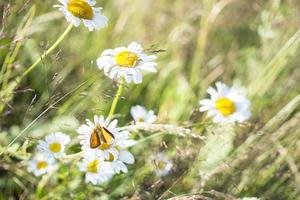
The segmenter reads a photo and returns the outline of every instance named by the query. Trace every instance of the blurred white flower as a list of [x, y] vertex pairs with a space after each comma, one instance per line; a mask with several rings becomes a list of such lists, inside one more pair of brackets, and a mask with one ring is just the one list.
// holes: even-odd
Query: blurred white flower
[[172, 160], [167, 159], [162, 153], [160, 153], [156, 155], [154, 159], [154, 162], [156, 169], [155, 171], [156, 175], [160, 177], [165, 176], [172, 170], [173, 165], [171, 161]]
[[98, 68], [101, 70], [103, 69], [106, 76], [110, 77], [112, 79], [116, 78], [120, 79], [124, 77], [127, 83], [131, 83], [132, 81], [137, 84], [142, 83], [142, 70], [152, 72], [156, 72], [157, 63], [153, 61], [157, 60], [155, 55], [147, 55], [143, 53], [143, 49], [141, 45], [137, 42], [133, 42], [127, 46], [129, 47], [121, 47], [113, 49], [108, 49], [104, 51], [97, 61]]
[[83, 151], [95, 151], [99, 155], [105, 159], [105, 161], [111, 162], [111, 164], [115, 170], [116, 173], [122, 172], [126, 173], [128, 171], [126, 165], [123, 163], [130, 164], [134, 164], [134, 156], [128, 151], [125, 149], [134, 145], [136, 142], [130, 138], [130, 133], [127, 131], [120, 131], [117, 127], [118, 120], [110, 121], [109, 117], [106, 119], [102, 116], [94, 116], [94, 123], [87, 119], [87, 124], [82, 125], [77, 131], [79, 134], [80, 143]]
[[94, 29], [98, 30], [106, 26], [108, 21], [106, 17], [101, 14], [101, 9], [103, 8], [95, 8], [96, 1], [90, 0], [57, 0], [63, 5], [57, 5], [57, 6], [61, 12], [65, 15], [66, 20], [70, 23], [73, 23], [77, 28], [81, 23], [81, 22], [91, 31], [95, 30]]
[[90, 182], [95, 185], [101, 184], [111, 179], [114, 174], [114, 171], [112, 166], [110, 162], [108, 162], [104, 161], [104, 158], [99, 155], [97, 151], [94, 151], [91, 150], [84, 152], [83, 161], [78, 164], [80, 171], [86, 172], [85, 179], [86, 183]]
[[124, 172], [122, 173], [127, 173], [128, 171], [126, 164], [134, 164], [135, 160], [134, 156], [128, 151], [127, 150], [118, 148], [118, 146], [113, 147], [118, 151], [118, 156], [113, 156], [111, 153], [109, 159], [106, 160], [112, 163], [111, 164], [113, 168], [115, 173], [119, 173]]
[[242, 89], [238, 89], [233, 87], [229, 88], [228, 86], [220, 82], [216, 82], [216, 89], [209, 87], [207, 92], [210, 96], [210, 99], [205, 99], [200, 101], [200, 111], [203, 112], [208, 111], [208, 116], [213, 116], [213, 121], [217, 123], [220, 122], [243, 122], [250, 118], [251, 114], [249, 110], [250, 102], [243, 93]]
[[138, 105], [137, 106], [133, 106], [130, 111], [131, 114], [133, 118], [136, 123], [141, 123], [152, 124], [156, 121], [157, 117], [154, 113], [154, 111], [153, 110], [147, 111], [145, 107]]
[[46, 136], [45, 140], [40, 140], [37, 147], [39, 151], [40, 152], [47, 155], [48, 156], [52, 156], [56, 158], [60, 158], [64, 156], [64, 154], [65, 146], [70, 142], [70, 138], [69, 136], [59, 132], [55, 133], [53, 133]]
[[35, 176], [40, 176], [40, 175], [48, 173], [54, 171], [56, 168], [56, 162], [54, 158], [52, 157], [48, 157], [44, 154], [40, 154], [40, 153], [36, 155], [29, 161], [28, 160], [28, 165], [27, 170], [30, 172], [34, 173]]
[[239, 199], [241, 200], [261, 200], [259, 198], [253, 197], [245, 197], [243, 198]]

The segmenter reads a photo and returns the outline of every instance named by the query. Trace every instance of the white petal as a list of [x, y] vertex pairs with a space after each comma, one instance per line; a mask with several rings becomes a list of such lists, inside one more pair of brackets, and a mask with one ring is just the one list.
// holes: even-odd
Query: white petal
[[96, 14], [94, 17], [93, 21], [95, 29], [99, 30], [100, 29], [106, 26], [107, 26], [108, 22], [108, 21], [107, 17], [104, 16], [100, 14]]
[[133, 164], [135, 161], [134, 157], [130, 152], [126, 151], [120, 151], [119, 158], [120, 160], [128, 164]]
[[156, 73], [157, 71], [156, 67], [157, 65], [158, 64], [154, 63], [150, 62], [152, 63], [147, 63], [143, 64], [140, 66], [138, 68], [143, 70]]
[[101, 55], [102, 56], [113, 56], [114, 55], [114, 51], [111, 49], [106, 49], [106, 51], [105, 49]]
[[211, 107], [209, 106], [201, 106], [199, 110], [200, 112], [204, 112], [211, 109]]
[[138, 84], [142, 83], [142, 76], [141, 72], [137, 71], [136, 70], [136, 73], [133, 77], [133, 79], [134, 83]]
[[199, 104], [203, 106], [207, 106], [211, 107], [215, 104], [209, 99], [204, 99], [200, 101]]
[[127, 75], [124, 76], [127, 83], [131, 83], [133, 79], [134, 78], [130, 75], [125, 74]]
[[128, 50], [132, 51], [136, 53], [142, 53], [143, 49], [141, 45], [140, 44], [136, 42], [132, 42], [130, 45], [129, 43]]
[[110, 123], [108, 127], [107, 128], [111, 130], [116, 128], [117, 124], [118, 124], [118, 120], [116, 119], [111, 122]]

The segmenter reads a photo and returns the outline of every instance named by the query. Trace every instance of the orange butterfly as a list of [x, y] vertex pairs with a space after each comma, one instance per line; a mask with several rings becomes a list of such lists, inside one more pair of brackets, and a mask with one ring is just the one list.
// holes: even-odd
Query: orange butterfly
[[99, 147], [100, 145], [105, 144], [112, 144], [114, 141], [114, 135], [108, 130], [104, 127], [102, 127], [98, 125], [97, 124], [93, 131], [90, 138], [90, 148], [94, 149]]

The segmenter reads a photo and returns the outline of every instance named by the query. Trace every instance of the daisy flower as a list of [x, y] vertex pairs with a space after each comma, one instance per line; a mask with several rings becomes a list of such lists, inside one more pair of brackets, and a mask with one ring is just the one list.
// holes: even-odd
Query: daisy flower
[[106, 26], [108, 21], [106, 17], [101, 14], [101, 9], [103, 8], [95, 8], [96, 1], [92, 0], [57, 0], [62, 4], [57, 6], [61, 12], [65, 15], [66, 20], [70, 23], [72, 23], [77, 27], [82, 23], [90, 30], [88, 31], [93, 31], [94, 29], [98, 30]]
[[53, 133], [46, 136], [45, 140], [40, 140], [37, 147], [39, 151], [40, 152], [45, 154], [49, 156], [52, 156], [56, 158], [60, 158], [64, 156], [64, 154], [65, 146], [70, 142], [70, 138], [69, 136], [59, 132], [55, 133]]
[[136, 123], [141, 123], [152, 124], [156, 121], [157, 117], [154, 113], [154, 111], [153, 110], [147, 111], [144, 106], [136, 105], [138, 106], [133, 106], [130, 111], [131, 114], [133, 118]]
[[51, 157], [47, 157], [46, 155], [42, 154], [37, 154], [33, 159], [28, 162], [28, 165], [27, 170], [30, 172], [34, 173], [35, 176], [39, 176], [43, 174], [49, 173], [55, 170], [56, 168], [55, 163], [56, 163], [55, 159]]
[[251, 114], [249, 110], [250, 102], [244, 95], [242, 90], [233, 87], [229, 88], [228, 86], [220, 82], [216, 82], [216, 89], [209, 87], [207, 93], [210, 95], [210, 99], [205, 99], [200, 101], [200, 112], [207, 111], [208, 116], [213, 116], [213, 121], [217, 123], [220, 122], [243, 122], [250, 118]]
[[241, 200], [261, 200], [259, 198], [253, 197], [245, 197], [243, 198], [239, 199]]
[[[128, 168], [127, 168], [126, 164], [134, 164], [135, 160], [134, 156], [128, 151], [125, 148], [128, 146], [121, 143], [125, 142], [126, 144], [126, 140], [123, 140], [123, 142], [121, 141], [116, 143], [114, 147], [111, 148], [115, 148], [118, 152], [118, 156], [113, 156], [112, 154], [108, 154], [110, 155], [108, 161], [110, 161], [115, 173], [122, 173], [120, 172], [126, 173], [128, 172]], [[119, 146], [118, 144], [119, 142]]]
[[83, 161], [78, 164], [80, 171], [85, 172], [86, 172], [85, 179], [86, 183], [90, 182], [95, 185], [101, 184], [111, 179], [114, 174], [114, 172], [110, 162], [106, 162], [96, 151], [87, 151], [84, 153], [84, 157]]
[[166, 158], [163, 154], [160, 153], [156, 155], [154, 161], [155, 167], [156, 165], [156, 169], [155, 171], [156, 175], [160, 177], [165, 176], [170, 172], [173, 166], [172, 162]]
[[128, 151], [125, 149], [134, 145], [135, 141], [130, 138], [130, 133], [127, 131], [120, 131], [117, 127], [118, 120], [114, 120], [112, 121], [108, 118], [105, 119], [103, 116], [94, 116], [94, 121], [86, 120], [87, 123], [78, 128], [77, 132], [79, 133], [80, 144], [83, 151], [89, 151], [91, 150], [96, 152], [104, 158], [105, 160], [110, 162], [117, 173], [122, 172], [127, 173], [127, 166], [123, 163], [130, 164], [134, 164], [134, 156]]
[[137, 84], [140, 84], [142, 81], [142, 71], [156, 72], [157, 63], [153, 61], [157, 60], [155, 55], [147, 55], [143, 53], [143, 49], [141, 45], [137, 42], [133, 42], [127, 46], [129, 47], [121, 47], [113, 49], [108, 49], [104, 51], [97, 61], [98, 68], [101, 70], [103, 69], [106, 76], [112, 79], [120, 79], [124, 77], [127, 83], [131, 83], [132, 81]]

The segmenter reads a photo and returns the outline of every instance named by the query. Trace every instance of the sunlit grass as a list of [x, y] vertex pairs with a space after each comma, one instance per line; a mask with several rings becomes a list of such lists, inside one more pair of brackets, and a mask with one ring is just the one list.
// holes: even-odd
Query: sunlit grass
[[[151, 1], [143, 0], [97, 1], [97, 5], [103, 7], [103, 14], [109, 18], [109, 26], [99, 31], [89, 32], [85, 27], [73, 28], [52, 52], [46, 52], [68, 28], [68, 24], [61, 14], [53, 6], [57, 1], [35, 1], [25, 2], [17, 1], [0, 3], [4, 15], [0, 32], [0, 117], [0, 190], [0, 199], [165, 199], [182, 195], [200, 194], [215, 199], [250, 197], [259, 197], [263, 199], [299, 199], [300, 192], [299, 155], [300, 124], [299, 109], [300, 73], [299, 66], [299, 3], [295, 1], [277, 1], [191, 0], [183, 1], [155, 0]], [[129, 166], [129, 173], [115, 176], [111, 181], [99, 186], [84, 183], [84, 174], [78, 170], [77, 164], [80, 159], [80, 148], [76, 128], [95, 115], [109, 115], [110, 111], [119, 119], [120, 126], [130, 129], [138, 144], [130, 148], [136, 159], [136, 163]], [[113, 112], [111, 106], [120, 82], [110, 80], [97, 68], [96, 60], [105, 49], [128, 45], [131, 41], [139, 41], [145, 48], [147, 54], [157, 54], [158, 72], [145, 74], [141, 85], [126, 84]], [[209, 86], [213, 86], [216, 81], [222, 81], [229, 85], [239, 85], [248, 89], [252, 115], [250, 120], [241, 124], [229, 125], [214, 124], [204, 113], [199, 112], [199, 100], [206, 98], [206, 91]], [[70, 156], [57, 172], [40, 177], [35, 177], [27, 171], [26, 164], [31, 157], [38, 140], [55, 131], [61, 131], [73, 138], [66, 153]], [[156, 126], [133, 125], [129, 109], [135, 105], [142, 105], [155, 111], [158, 117]], [[169, 175], [161, 178], [156, 176], [153, 157], [161, 151], [173, 162], [173, 168]], [[36, 60], [41, 58], [40, 62], [31, 69]]]

